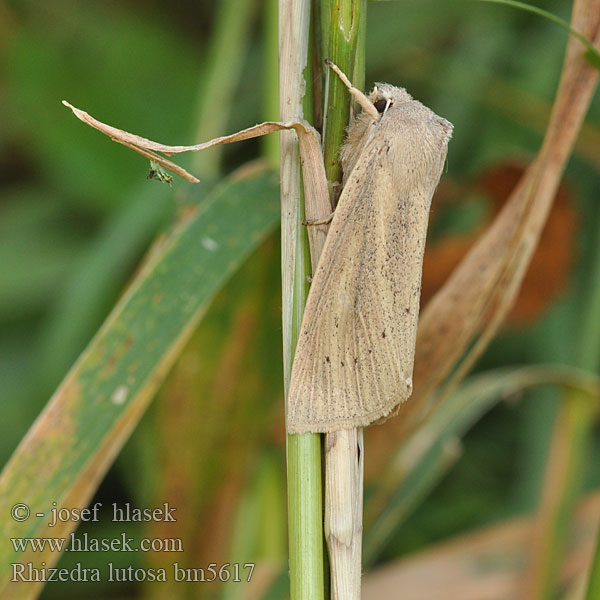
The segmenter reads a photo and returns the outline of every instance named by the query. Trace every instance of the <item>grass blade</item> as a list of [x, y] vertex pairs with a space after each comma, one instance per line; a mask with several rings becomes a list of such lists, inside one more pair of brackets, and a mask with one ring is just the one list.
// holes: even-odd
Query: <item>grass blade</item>
[[[214, 295], [232, 273], [275, 225], [279, 214], [276, 177], [268, 172], [246, 179], [229, 180], [211, 193], [199, 210], [180, 224], [153, 254], [93, 340], [67, 376], [18, 448], [0, 476], [0, 509], [2, 528], [7, 537], [37, 537], [46, 526], [52, 503], [68, 507], [84, 507], [135, 425]], [[11, 562], [53, 565], [59, 556], [58, 552], [19, 553], [5, 544], [0, 561], [0, 595], [16, 599], [33, 598], [39, 590], [39, 583], [11, 584]], [[10, 519], [10, 508], [17, 503], [25, 503], [34, 515], [39, 512], [47, 516], [20, 523]], [[76, 524], [71, 522], [55, 526], [54, 537], [67, 536]]]

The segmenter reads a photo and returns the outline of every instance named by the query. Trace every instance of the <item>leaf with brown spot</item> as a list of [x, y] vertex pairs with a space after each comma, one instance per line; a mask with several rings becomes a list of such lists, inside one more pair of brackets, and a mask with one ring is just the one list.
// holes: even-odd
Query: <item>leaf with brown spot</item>
[[[31, 519], [24, 524], [10, 519], [10, 507], [19, 501], [29, 505], [32, 512], [48, 512], [54, 501], [60, 507], [85, 507], [102, 478], [141, 417], [148, 404], [215, 294], [232, 273], [279, 220], [278, 179], [271, 173], [263, 173], [244, 180], [226, 181], [209, 194], [196, 214], [179, 225], [153, 250], [135, 279], [12, 456], [0, 477], [0, 522], [6, 537], [38, 537], [46, 527], [47, 519]], [[17, 600], [35, 597], [40, 584], [11, 582], [11, 562], [31, 560], [37, 568], [43, 560], [50, 567], [59, 559], [59, 553], [18, 554], [6, 543], [0, 551], [0, 596]], [[53, 534], [66, 537], [77, 524], [69, 521]], [[207, 247], [202, 243], [208, 230], [216, 246]], [[108, 357], [113, 359], [110, 369], [106, 368]], [[161, 295], [160, 302], [153, 302], [157, 294]]]

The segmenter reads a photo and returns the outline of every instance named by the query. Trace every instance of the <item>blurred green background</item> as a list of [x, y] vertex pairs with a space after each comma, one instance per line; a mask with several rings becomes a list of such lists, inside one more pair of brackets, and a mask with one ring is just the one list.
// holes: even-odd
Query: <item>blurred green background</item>
[[[216, 45], [220, 4], [206, 1], [142, 2], [0, 0], [0, 413], [0, 453], [3, 465], [113, 305], [152, 241], [186, 205], [201, 202], [204, 188], [175, 179], [172, 188], [147, 180], [148, 162], [77, 121], [60, 103], [63, 98], [108, 123], [166, 144], [199, 143], [207, 115], [214, 114], [226, 134], [278, 115], [272, 72], [276, 52], [271, 1], [248, 2], [237, 43], [234, 93], [205, 95], [205, 85]], [[281, 376], [279, 235], [276, 230], [219, 295], [165, 387], [99, 489], [96, 501], [152, 506], [169, 500], [183, 517], [177, 534], [200, 564], [243, 555], [285, 560], [285, 490]], [[400, 85], [455, 125], [446, 173], [434, 204], [424, 282], [424, 302], [443, 281], [466, 247], [490, 220], [543, 138], [567, 40], [566, 32], [538, 17], [501, 6], [472, 1], [370, 2], [367, 39], [367, 86], [378, 80]], [[588, 273], [597, 250], [600, 219], [600, 103], [596, 96], [539, 250], [508, 324], [477, 366], [478, 371], [505, 365], [547, 362], [573, 364], [583, 335], [577, 317], [593, 284]], [[461, 458], [383, 554], [386, 559], [468, 529], [533, 509], [537, 500], [558, 393], [545, 389], [527, 393], [520, 402], [498, 405], [467, 434]], [[210, 179], [220, 169], [224, 174], [265, 151], [260, 141], [250, 141], [226, 147], [218, 170], [184, 157], [179, 162]], [[144, 584], [84, 584], [87, 598], [153, 597], [154, 591]], [[82, 589], [70, 584], [49, 584], [43, 598], [80, 598]], [[571, 4], [555, 0], [536, 3], [568, 21]], [[120, 528], [107, 520], [79, 529], [108, 537]], [[240, 532], [252, 522], [264, 544], [246, 548]], [[153, 557], [113, 555], [113, 563], [152, 565]], [[98, 561], [86, 553], [64, 556], [60, 565]], [[591, 463], [585, 486], [599, 485], [600, 469]], [[159, 535], [149, 527], [131, 526], [129, 534]], [[213, 590], [194, 591], [215, 598]]]

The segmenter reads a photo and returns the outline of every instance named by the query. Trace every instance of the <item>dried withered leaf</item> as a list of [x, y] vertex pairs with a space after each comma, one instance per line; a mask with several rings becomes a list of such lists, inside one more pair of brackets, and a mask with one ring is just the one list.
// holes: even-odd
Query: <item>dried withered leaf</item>
[[156, 153], [156, 151], [162, 152], [166, 154], [170, 153], [171, 147], [158, 144], [152, 141], [101, 122], [96, 119], [84, 111], [75, 107], [65, 100], [63, 100], [62, 104], [71, 109], [75, 116], [83, 122], [87, 124], [108, 136], [113, 140], [131, 149], [168, 170], [175, 173], [193, 184], [200, 181], [181, 167]]
[[[573, 258], [576, 223], [576, 209], [565, 185], [561, 185], [558, 190], [550, 213], [515, 303], [506, 319], [507, 325], [520, 325], [538, 318], [559, 296], [566, 286]], [[489, 225], [501, 210], [525, 170], [524, 161], [510, 160], [491, 167], [479, 176], [476, 183], [466, 187], [467, 192], [483, 192], [491, 203], [489, 217], [472, 231], [461, 234], [449, 235], [427, 247], [424, 258], [421, 300], [424, 307], [442, 286], [476, 241], [484, 227]], [[465, 195], [465, 188], [454, 191], [448, 202], [447, 211], [460, 204], [459, 196]]]
[[[294, 130], [297, 134], [302, 156], [302, 171], [306, 205], [305, 210], [307, 219], [321, 220], [331, 213], [331, 209], [320, 145], [320, 135], [310, 124], [302, 119], [284, 122], [267, 121], [226, 136], [222, 136], [202, 143], [191, 145], [165, 145], [131, 133], [101, 122], [82, 110], [63, 100], [62, 104], [71, 109], [75, 116], [85, 123], [123, 145], [192, 183], [199, 183], [198, 179], [178, 165], [158, 154], [160, 152], [168, 156], [175, 154], [200, 151], [216, 146], [258, 137], [274, 132]], [[327, 234], [327, 226], [321, 225], [309, 228], [309, 241], [312, 255], [319, 256]]]
[[[527, 546], [534, 524], [532, 516], [510, 520], [461, 535], [427, 549], [381, 566], [366, 574], [363, 581], [363, 600], [374, 600], [396, 597], [397, 590], [402, 589], [402, 598], [406, 600], [445, 600], [449, 598], [460, 598], [464, 600], [518, 600], [523, 598], [522, 581], [524, 568], [527, 564]], [[560, 569], [560, 582], [566, 586], [576, 584], [579, 575], [586, 572], [592, 559], [600, 505], [600, 494], [594, 494], [585, 498], [578, 506], [569, 553]]]
[[[577, 214], [572, 197], [567, 190], [565, 184], [559, 186], [549, 215], [514, 305], [508, 315], [506, 321], [508, 325], [519, 325], [536, 319], [558, 298], [567, 285], [574, 254], [575, 233], [577, 224]], [[505, 200], [517, 184], [525, 168], [516, 162], [510, 162], [499, 166], [483, 175], [478, 183], [494, 202], [495, 212], [499, 212]]]
[[[545, 223], [563, 171], [586, 113], [598, 80], [598, 72], [581, 57], [585, 48], [578, 40], [570, 38], [558, 91], [542, 147], [495, 221], [452, 274], [444, 286], [427, 305], [422, 314], [418, 330], [413, 380], [415, 391], [410, 401], [401, 406], [402, 418], [392, 420], [386, 428], [373, 428], [368, 431], [370, 445], [375, 443], [380, 431], [386, 431], [386, 437], [394, 436], [397, 440], [418, 425], [435, 406], [431, 401], [432, 393], [437, 392], [435, 403], [447, 396], [471, 367], [491, 340], [513, 303]], [[600, 41], [600, 0], [578, 0], [574, 5], [572, 25], [598, 45]]]
[[[597, 83], [598, 71], [581, 58], [584, 47], [578, 40], [570, 38], [558, 92], [542, 147], [493, 224], [460, 264], [445, 285], [425, 308], [420, 322], [416, 350], [414, 379], [416, 392], [411, 403], [407, 403], [404, 422], [418, 414], [424, 402], [452, 370], [456, 369], [450, 381], [441, 390], [440, 398], [455, 386], [488, 344], [512, 305], [544, 225], [564, 169]], [[573, 26], [598, 43], [600, 24], [600, 0], [576, 3], [573, 15]], [[456, 368], [463, 354], [465, 359]]]

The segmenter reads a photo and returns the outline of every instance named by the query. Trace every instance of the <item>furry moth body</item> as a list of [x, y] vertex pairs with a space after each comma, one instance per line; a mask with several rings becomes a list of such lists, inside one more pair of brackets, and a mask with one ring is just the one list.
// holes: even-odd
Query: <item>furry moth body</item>
[[293, 364], [288, 399], [287, 428], [290, 433], [327, 432], [363, 426], [391, 415], [395, 408], [410, 396], [420, 295], [422, 264], [431, 199], [441, 175], [453, 126], [409, 95], [404, 89], [379, 83], [367, 99], [362, 95], [364, 109], [348, 128], [346, 141], [340, 154], [344, 175], [344, 185], [308, 296]]

